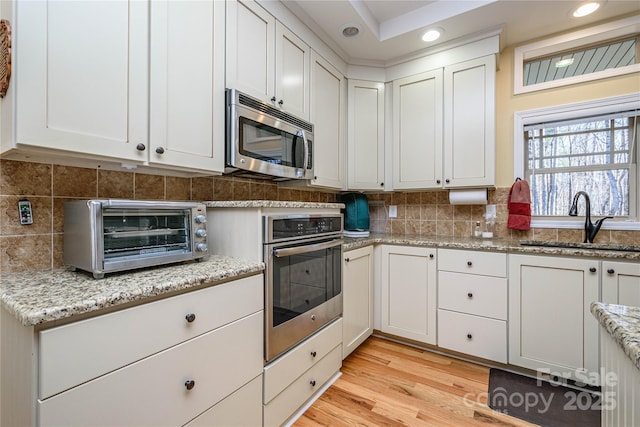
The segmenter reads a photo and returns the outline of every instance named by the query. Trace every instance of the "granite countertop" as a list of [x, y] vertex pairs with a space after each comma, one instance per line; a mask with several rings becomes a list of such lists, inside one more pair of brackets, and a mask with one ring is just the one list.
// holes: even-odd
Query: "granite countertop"
[[344, 250], [350, 250], [375, 244], [386, 244], [416, 246], [426, 246], [439, 248], [462, 249], [537, 255], [590, 257], [623, 260], [633, 260], [640, 261], [640, 251], [625, 251], [623, 246], [615, 246], [620, 250], [608, 250], [602, 245], [590, 249], [587, 245], [577, 244], [573, 247], [566, 248], [548, 245], [556, 242], [540, 242], [540, 246], [521, 245], [520, 240], [502, 239], [498, 238], [488, 239], [418, 236], [371, 233], [369, 237], [357, 238], [345, 237]]
[[44, 271], [32, 271], [20, 273], [8, 273], [0, 276], [0, 299], [3, 307], [11, 313], [25, 326], [31, 326], [70, 317], [178, 291], [214, 284], [243, 276], [261, 273], [264, 269], [264, 263], [223, 256], [212, 256], [200, 262], [194, 262], [108, 274], [102, 279], [95, 279], [89, 274], [66, 270]]
[[324, 209], [341, 209], [345, 208], [345, 205], [341, 203], [304, 202], [283, 201], [261, 200], [244, 200], [242, 201], [207, 201], [203, 202], [207, 208], [301, 208]]
[[591, 312], [597, 318], [599, 322], [622, 348], [637, 368], [640, 369], [640, 307], [633, 307], [595, 302], [591, 304]]

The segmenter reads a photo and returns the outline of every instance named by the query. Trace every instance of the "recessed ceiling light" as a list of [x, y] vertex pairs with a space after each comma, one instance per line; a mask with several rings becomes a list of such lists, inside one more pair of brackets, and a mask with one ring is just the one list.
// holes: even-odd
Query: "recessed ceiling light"
[[427, 30], [421, 37], [422, 40], [426, 42], [431, 42], [437, 40], [441, 35], [441, 34], [445, 31], [440, 28], [434, 28]]
[[341, 28], [341, 33], [343, 37], [349, 38], [357, 36], [360, 32], [360, 28], [357, 25], [353, 24], [349, 24], [344, 26]]
[[574, 58], [569, 58], [561, 60], [558, 61], [554, 64], [556, 68], [562, 68], [567, 67], [573, 64], [574, 60]]
[[583, 17], [588, 15], [596, 11], [600, 6], [600, 2], [594, 1], [590, 1], [582, 4], [573, 11], [572, 14], [573, 17]]

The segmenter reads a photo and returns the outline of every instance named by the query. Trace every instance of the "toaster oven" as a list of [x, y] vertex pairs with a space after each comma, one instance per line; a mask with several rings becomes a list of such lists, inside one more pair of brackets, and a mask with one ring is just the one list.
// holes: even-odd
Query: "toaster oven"
[[95, 278], [103, 278], [106, 273], [191, 260], [200, 260], [208, 254], [206, 239], [206, 208], [204, 204], [192, 202], [140, 201], [128, 200], [87, 200], [66, 202], [64, 208], [64, 263], [74, 269], [79, 269], [92, 273]]

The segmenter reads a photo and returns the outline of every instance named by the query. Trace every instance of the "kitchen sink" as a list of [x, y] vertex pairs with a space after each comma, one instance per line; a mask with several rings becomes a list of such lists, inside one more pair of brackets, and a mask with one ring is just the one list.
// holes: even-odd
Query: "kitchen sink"
[[550, 241], [521, 240], [519, 245], [526, 246], [551, 247], [563, 248], [578, 249], [605, 250], [610, 251], [640, 252], [640, 246], [629, 245], [609, 244], [587, 243], [566, 242]]

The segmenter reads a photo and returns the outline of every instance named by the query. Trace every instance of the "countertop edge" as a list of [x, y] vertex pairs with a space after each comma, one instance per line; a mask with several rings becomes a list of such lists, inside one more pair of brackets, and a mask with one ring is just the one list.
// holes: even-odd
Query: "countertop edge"
[[624, 352], [630, 359], [633, 364], [640, 370], [640, 308], [599, 302], [593, 302], [590, 308], [591, 312], [598, 321], [601, 326], [607, 331], [620, 346]]

